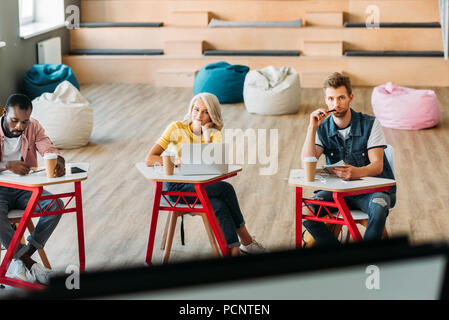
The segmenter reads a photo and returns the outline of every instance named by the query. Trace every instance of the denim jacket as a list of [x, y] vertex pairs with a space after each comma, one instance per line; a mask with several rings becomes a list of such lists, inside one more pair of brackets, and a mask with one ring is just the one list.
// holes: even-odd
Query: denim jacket
[[[326, 118], [317, 130], [318, 137], [323, 145], [324, 151], [326, 158], [326, 164], [332, 164], [342, 160], [348, 164], [357, 167], [369, 166], [370, 162], [368, 155], [367, 143], [374, 123], [375, 117], [366, 114], [360, 113], [350, 109], [351, 115], [350, 131], [345, 141], [338, 134], [338, 128], [335, 124], [332, 116]], [[394, 173], [384, 153], [383, 160], [383, 171], [378, 177], [390, 179], [394, 179]], [[396, 193], [396, 187], [392, 187], [388, 193]]]

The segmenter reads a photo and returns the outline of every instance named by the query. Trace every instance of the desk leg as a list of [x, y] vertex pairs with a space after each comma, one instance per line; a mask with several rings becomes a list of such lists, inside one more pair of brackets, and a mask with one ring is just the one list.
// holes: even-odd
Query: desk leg
[[155, 182], [152, 213], [151, 218], [149, 236], [146, 256], [146, 260], [145, 260], [147, 265], [152, 266], [152, 261], [151, 263], [152, 258], [154, 243], [155, 236], [159, 211], [161, 194], [162, 194], [162, 186], [163, 186], [162, 182]]
[[78, 242], [79, 256], [80, 268], [80, 272], [85, 272], [85, 250], [83, 220], [83, 211], [82, 202], [81, 181], [76, 181], [75, 184], [76, 211], [77, 224]]
[[195, 189], [200, 199], [202, 205], [205, 210], [205, 212], [211, 226], [213, 232], [217, 240], [219, 246], [222, 252], [223, 256], [230, 256], [230, 251], [222, 231], [219, 225], [213, 209], [211, 205], [208, 197], [203, 185], [201, 184], [195, 184]]
[[296, 228], [296, 243], [295, 245], [297, 249], [302, 247], [302, 195], [302, 188], [300, 187], [296, 187], [296, 197], [295, 201], [296, 209], [295, 208], [296, 214], [295, 220]]
[[351, 235], [355, 241], [359, 241], [363, 239], [357, 227], [347, 206], [343, 196], [342, 194], [337, 192], [333, 192], [333, 197], [344, 219], [346, 225]]
[[11, 285], [19, 288], [28, 289], [39, 289], [44, 288], [40, 285], [16, 279], [5, 278], [5, 275], [7, 271], [17, 249], [19, 243], [22, 238], [26, 228], [28, 225], [31, 218], [31, 213], [35, 210], [38, 200], [42, 193], [44, 187], [36, 187], [32, 189], [32, 194], [29, 201], [27, 206], [21, 219], [18, 227], [9, 246], [6, 254], [0, 267], [0, 282], [7, 285]]

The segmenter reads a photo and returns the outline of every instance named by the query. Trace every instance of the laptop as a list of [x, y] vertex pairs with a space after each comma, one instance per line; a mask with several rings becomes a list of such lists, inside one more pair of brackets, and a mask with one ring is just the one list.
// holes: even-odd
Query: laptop
[[229, 166], [228, 157], [228, 146], [224, 143], [215, 143], [201, 144], [198, 143], [194, 144], [183, 144], [181, 147], [181, 164], [180, 171], [181, 175], [211, 175], [228, 173]]

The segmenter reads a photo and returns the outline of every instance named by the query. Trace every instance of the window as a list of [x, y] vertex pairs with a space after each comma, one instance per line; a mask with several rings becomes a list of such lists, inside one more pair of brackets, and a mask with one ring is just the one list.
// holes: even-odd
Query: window
[[35, 20], [35, 0], [19, 0], [19, 4], [20, 24], [21, 26], [26, 24], [33, 23]]
[[65, 26], [64, 0], [19, 0], [19, 6], [20, 28], [19, 33], [21, 38], [25, 39]]

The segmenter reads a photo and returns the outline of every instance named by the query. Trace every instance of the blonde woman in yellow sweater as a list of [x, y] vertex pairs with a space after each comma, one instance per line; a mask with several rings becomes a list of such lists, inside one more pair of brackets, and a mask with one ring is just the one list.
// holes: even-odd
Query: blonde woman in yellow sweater
[[[193, 97], [189, 104], [187, 113], [183, 121], [177, 121], [170, 124], [148, 154], [146, 158], [146, 165], [151, 166], [157, 163], [162, 163], [162, 159], [161, 154], [168, 149], [176, 152], [179, 160], [181, 153], [181, 145], [188, 143], [215, 143], [223, 141], [221, 131], [223, 127], [223, 123], [221, 113], [221, 107], [216, 96], [209, 93], [200, 93]], [[239, 206], [237, 196], [232, 185], [223, 181], [206, 186], [205, 189], [229, 248], [232, 256], [238, 256], [242, 252], [249, 254], [263, 253], [265, 250], [249, 233], [245, 225], [244, 218]], [[195, 192], [194, 184], [188, 183], [166, 183], [165, 189], [169, 191]]]

